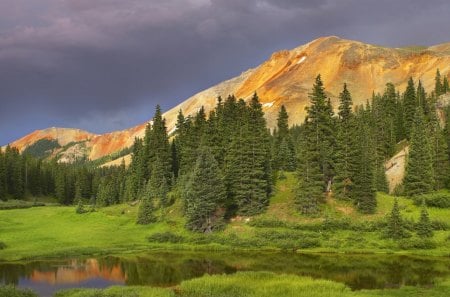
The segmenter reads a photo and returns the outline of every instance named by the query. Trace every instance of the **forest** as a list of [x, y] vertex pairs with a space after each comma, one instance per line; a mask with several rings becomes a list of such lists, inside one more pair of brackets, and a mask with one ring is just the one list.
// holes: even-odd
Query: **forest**
[[[328, 197], [351, 202], [357, 211], [364, 214], [374, 213], [377, 207], [376, 192], [388, 192], [389, 188], [385, 173], [385, 162], [407, 145], [409, 150], [403, 183], [395, 188], [393, 194], [412, 198], [423, 207], [419, 228], [425, 237], [431, 233], [426, 207], [437, 201], [425, 198], [427, 194], [450, 187], [450, 107], [441, 105], [440, 96], [450, 91], [447, 77], [442, 78], [437, 69], [434, 90], [426, 92], [421, 83], [410, 78], [407, 87], [401, 94], [392, 83], [387, 83], [383, 94], [374, 93], [364, 106], [353, 106], [351, 91], [344, 83], [337, 105], [334, 109], [318, 74], [309, 96], [310, 102], [305, 120], [301, 125], [289, 126], [289, 111], [282, 105], [279, 111], [276, 129], [270, 130], [267, 125], [261, 104], [256, 92], [248, 102], [230, 95], [225, 99], [219, 97], [215, 108], [208, 113], [202, 108], [193, 116], [185, 116], [180, 109], [175, 132], [170, 136], [158, 105], [151, 125], [147, 124], [144, 139], [136, 139], [132, 149], [132, 160], [130, 166], [99, 167], [86, 160], [70, 164], [44, 160], [28, 151], [20, 154], [18, 150], [9, 146], [0, 151], [0, 199], [5, 201], [44, 196], [54, 197], [63, 205], [77, 205], [77, 213], [83, 213], [99, 207], [140, 201], [136, 223], [146, 225], [158, 221], [158, 215], [177, 200], [181, 200], [188, 230], [205, 233], [221, 230], [234, 216], [250, 216], [262, 213], [266, 210], [276, 181], [285, 178], [286, 172], [295, 172], [296, 180], [295, 200], [298, 213], [313, 217], [319, 215]], [[394, 203], [390, 234], [394, 237], [403, 237], [401, 228], [395, 229], [399, 211]]]

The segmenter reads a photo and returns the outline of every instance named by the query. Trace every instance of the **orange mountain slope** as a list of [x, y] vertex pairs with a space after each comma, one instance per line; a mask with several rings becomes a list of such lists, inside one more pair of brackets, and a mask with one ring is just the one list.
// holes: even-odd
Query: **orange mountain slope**
[[[450, 76], [450, 43], [426, 47], [390, 48], [378, 46], [331, 36], [320, 38], [291, 50], [285, 50], [274, 53], [269, 59], [257, 67], [246, 71], [236, 77], [218, 84], [191, 97], [164, 114], [169, 132], [173, 132], [178, 111], [181, 109], [185, 115], [192, 115], [203, 105], [207, 111], [215, 107], [217, 96], [227, 97], [230, 93], [247, 100], [255, 91], [259, 95], [270, 127], [275, 126], [277, 114], [281, 105], [285, 104], [290, 116], [290, 124], [295, 124], [303, 121], [305, 114], [305, 107], [309, 104], [308, 95], [317, 74], [321, 74], [327, 91], [335, 107], [337, 102], [337, 97], [345, 81], [352, 94], [355, 105], [365, 103], [371, 96], [373, 92], [382, 92], [387, 82], [391, 82], [403, 92], [409, 77], [419, 80], [429, 92], [434, 88], [434, 80], [436, 69], [440, 69], [442, 75]], [[125, 130], [99, 135], [72, 129], [56, 129], [59, 133], [53, 132], [54, 128], [35, 132], [11, 144], [21, 150], [42, 138], [57, 139], [61, 145], [75, 141], [85, 140], [86, 156], [93, 160], [131, 146], [135, 137], [143, 137], [146, 122], [144, 124]]]

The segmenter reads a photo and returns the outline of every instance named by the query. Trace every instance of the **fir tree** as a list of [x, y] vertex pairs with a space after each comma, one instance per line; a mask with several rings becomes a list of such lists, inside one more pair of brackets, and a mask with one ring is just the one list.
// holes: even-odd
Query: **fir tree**
[[445, 93], [449, 92], [450, 90], [449, 82], [447, 76], [445, 76], [443, 80], [442, 88], [442, 92]]
[[441, 77], [439, 69], [437, 69], [435, 79], [435, 89], [434, 91], [436, 96], [439, 96], [443, 94], [443, 88], [441, 80]]
[[153, 187], [149, 184], [151, 183], [147, 183], [143, 194], [141, 198], [141, 201], [139, 206], [137, 219], [136, 223], [141, 225], [145, 225], [156, 222], [156, 217], [154, 213], [155, 209], [153, 203], [153, 198], [152, 200], [153, 192]]
[[352, 177], [354, 183], [351, 195], [353, 198], [358, 210], [363, 213], [374, 213], [377, 205], [376, 196], [376, 189], [374, 183], [374, 171], [375, 173], [373, 154], [370, 138], [369, 128], [363, 123], [360, 126], [360, 131], [357, 140], [358, 146], [357, 153], [355, 157], [355, 170]]
[[404, 223], [400, 213], [400, 211], [397, 198], [395, 198], [393, 208], [392, 208], [390, 216], [388, 217], [387, 228], [387, 233], [386, 235], [390, 238], [397, 240], [408, 236], [406, 231], [404, 227]]
[[428, 212], [426, 206], [424, 199], [422, 202], [421, 212], [420, 216], [419, 221], [416, 225], [416, 232], [418, 236], [423, 237], [432, 237], [433, 233], [432, 226], [430, 221]]
[[334, 173], [334, 152], [333, 150], [335, 146], [334, 123], [332, 117], [333, 113], [330, 101], [326, 96], [324, 87], [320, 75], [318, 75], [313, 86], [313, 89], [309, 96], [311, 104], [307, 109], [307, 119], [311, 126], [307, 131], [311, 134], [308, 138], [312, 142], [307, 144], [313, 147], [319, 154], [319, 162], [322, 174], [324, 190], [329, 190]]
[[303, 127], [304, 131], [302, 139], [299, 146], [299, 166], [297, 175], [299, 180], [296, 192], [296, 203], [301, 213], [307, 215], [314, 215], [318, 213], [320, 209], [319, 204], [324, 198], [324, 193], [323, 174], [321, 171], [319, 152], [312, 146], [309, 144], [314, 143], [314, 127], [306, 121]]
[[223, 219], [223, 212], [220, 212], [220, 207], [224, 202], [226, 197], [226, 193], [217, 163], [214, 158], [209, 148], [201, 148], [198, 154], [197, 161], [187, 184], [185, 191], [185, 212], [187, 219], [186, 227], [191, 230], [206, 233], [212, 232], [216, 229]]
[[286, 171], [293, 171], [296, 165], [295, 154], [295, 150], [293, 142], [290, 133], [288, 123], [288, 114], [284, 105], [282, 105], [279, 112], [277, 122], [277, 127], [275, 139], [275, 153], [274, 151], [275, 159], [275, 168], [279, 170]]
[[424, 121], [424, 117], [422, 109], [418, 106], [411, 132], [411, 139], [405, 174], [404, 181], [405, 193], [409, 196], [421, 194], [429, 192], [433, 189], [434, 181], [433, 174], [431, 149], [427, 133], [425, 133], [426, 129]]
[[407, 137], [410, 138], [410, 135], [414, 120], [415, 116], [417, 103], [416, 100], [416, 92], [413, 79], [411, 77], [408, 81], [408, 84], [406, 90], [404, 94], [404, 101], [403, 105], [404, 109], [404, 114], [405, 122], [404, 120], [405, 132]]
[[354, 117], [352, 111], [352, 101], [350, 93], [347, 88], [346, 84], [344, 84], [343, 90], [340, 94], [338, 130], [337, 137], [336, 160], [336, 174], [334, 178], [334, 186], [335, 196], [340, 199], [350, 199], [353, 183], [353, 179], [355, 172], [356, 143], [355, 134], [356, 133]]

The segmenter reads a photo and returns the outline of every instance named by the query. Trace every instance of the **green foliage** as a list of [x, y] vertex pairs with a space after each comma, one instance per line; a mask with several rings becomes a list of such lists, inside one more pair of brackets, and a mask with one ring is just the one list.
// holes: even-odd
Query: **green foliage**
[[0, 296], [9, 297], [38, 297], [35, 293], [30, 290], [21, 290], [17, 289], [12, 286], [8, 286], [0, 285]]
[[2, 250], [8, 247], [7, 246], [4, 242], [3, 242], [0, 241], [0, 250]]
[[137, 218], [137, 224], [144, 225], [145, 225], [156, 222], [156, 217], [154, 211], [155, 213], [154, 201], [152, 197], [153, 188], [150, 182], [146, 185], [145, 190], [140, 203]]
[[226, 196], [226, 190], [224, 186], [223, 180], [220, 175], [218, 165], [209, 149], [202, 147], [198, 153], [198, 159], [184, 191], [185, 207], [185, 212], [187, 219], [186, 227], [191, 230], [200, 232], [209, 233], [217, 229], [223, 219], [223, 212], [219, 208], [224, 204]]
[[279, 112], [277, 120], [277, 129], [274, 134], [275, 139], [274, 144], [274, 169], [285, 171], [294, 171], [296, 167], [296, 155], [295, 148], [290, 132], [288, 122], [288, 114], [284, 105], [282, 105]]
[[164, 288], [145, 287], [121, 286], [115, 286], [104, 289], [73, 289], [63, 290], [56, 293], [54, 297], [173, 297], [175, 296], [174, 292], [168, 289]]
[[415, 205], [421, 205], [423, 200], [425, 202], [426, 206], [430, 207], [443, 208], [450, 208], [450, 193], [448, 192], [440, 191], [442, 192], [436, 192], [422, 195], [414, 196], [413, 199]]
[[58, 142], [57, 140], [47, 139], [40, 139], [31, 145], [26, 147], [23, 152], [24, 155], [30, 155], [36, 158], [45, 158], [51, 155], [51, 154], [53, 150], [61, 147]]
[[76, 213], [78, 214], [82, 214], [87, 212], [87, 211], [84, 207], [82, 200], [80, 199], [78, 202], [76, 209]]
[[420, 216], [418, 223], [416, 225], [416, 232], [419, 237], [425, 238], [429, 237], [433, 237], [432, 225], [431, 224], [428, 212], [426, 208], [425, 201], [423, 201], [422, 204]]
[[408, 238], [402, 239], [398, 242], [399, 248], [406, 250], [422, 249], [423, 250], [431, 249], [435, 249], [437, 246], [436, 242], [432, 240], [424, 238], [416, 238], [412, 237], [414, 238]]
[[424, 131], [426, 131], [426, 127], [424, 121], [424, 117], [422, 109], [418, 107], [415, 115], [411, 133], [411, 141], [404, 178], [405, 193], [410, 196], [426, 193], [430, 192], [433, 188], [434, 182], [432, 163], [432, 158], [430, 145], [428, 137], [424, 137]]
[[393, 207], [389, 216], [388, 219], [386, 231], [386, 236], [395, 240], [400, 240], [398, 239], [409, 237], [409, 235], [405, 227], [405, 223], [401, 216], [399, 207], [398, 200], [399, 199], [395, 198]]
[[179, 235], [173, 233], [168, 231], [168, 232], [159, 233], [155, 233], [149, 236], [148, 239], [149, 242], [168, 243], [176, 244], [177, 243], [181, 243], [185, 242], [185, 238], [183, 236]]

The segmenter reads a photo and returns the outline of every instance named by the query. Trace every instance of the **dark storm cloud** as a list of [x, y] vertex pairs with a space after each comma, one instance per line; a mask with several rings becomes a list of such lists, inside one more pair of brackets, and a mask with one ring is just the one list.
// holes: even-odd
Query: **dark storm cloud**
[[450, 26], [450, 6], [447, 1], [426, 1], [412, 0], [396, 1], [326, 0], [310, 1], [280, 0], [170, 0], [160, 1], [138, 0], [0, 0], [0, 145], [35, 129], [50, 126], [65, 126], [82, 128], [97, 132], [126, 128], [150, 118], [157, 103], [168, 109], [196, 92], [239, 73], [260, 63], [276, 50], [295, 47], [323, 35], [335, 35], [383, 45], [433, 44], [450, 41], [448, 30]]

